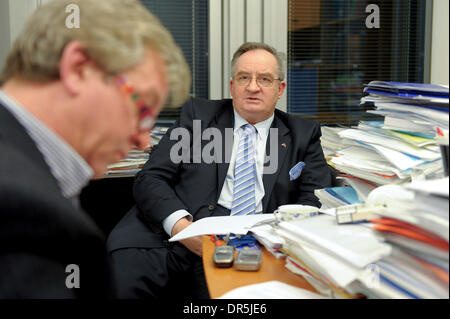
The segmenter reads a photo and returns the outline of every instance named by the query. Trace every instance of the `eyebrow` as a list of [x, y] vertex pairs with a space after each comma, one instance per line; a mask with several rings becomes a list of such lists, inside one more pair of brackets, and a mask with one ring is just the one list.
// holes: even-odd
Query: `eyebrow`
[[[271, 73], [267, 72], [263, 73], [256, 73], [257, 76], [267, 76], [274, 77]], [[251, 74], [251, 72], [241, 71], [240, 71], [235, 74], [237, 75], [247, 75]]]

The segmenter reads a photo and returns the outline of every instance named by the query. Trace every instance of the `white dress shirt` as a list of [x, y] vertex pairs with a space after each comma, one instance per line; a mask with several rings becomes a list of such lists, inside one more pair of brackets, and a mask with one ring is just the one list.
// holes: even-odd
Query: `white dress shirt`
[[[253, 125], [257, 130], [255, 147], [256, 151], [256, 171], [257, 177], [255, 187], [255, 195], [256, 213], [262, 213], [262, 200], [265, 194], [263, 182], [263, 171], [266, 148], [267, 137], [274, 118], [273, 113], [272, 116], [266, 120]], [[250, 124], [244, 119], [233, 109], [234, 113], [233, 145], [230, 163], [224, 183], [218, 202], [222, 206], [228, 209], [232, 207], [234, 183], [234, 170], [236, 155], [241, 133], [240, 127], [245, 124]], [[162, 224], [164, 229], [169, 236], [171, 236], [172, 230], [176, 222], [182, 218], [186, 217], [191, 222], [193, 219], [192, 215], [187, 211], [183, 209], [173, 213], [163, 220]]]

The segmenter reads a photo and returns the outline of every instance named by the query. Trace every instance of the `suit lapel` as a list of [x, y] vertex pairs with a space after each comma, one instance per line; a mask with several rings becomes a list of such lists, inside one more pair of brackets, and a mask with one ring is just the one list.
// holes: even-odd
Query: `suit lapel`
[[[271, 140], [273, 139], [278, 142], [276, 148], [278, 156], [276, 163], [276, 171], [271, 174], [263, 174], [263, 182], [265, 193], [262, 202], [263, 208], [263, 212], [267, 212], [267, 206], [272, 194], [272, 191], [276, 180], [277, 180], [280, 173], [280, 169], [282, 166], [286, 157], [286, 155], [290, 147], [292, 147], [291, 143], [291, 139], [288, 128], [284, 124], [275, 114], [274, 120], [272, 124], [271, 128], [278, 128], [278, 133], [276, 137], [272, 136], [272, 139], [271, 136], [272, 132], [269, 132], [266, 145], [266, 153], [265, 157], [267, 160], [267, 154], [271, 149]], [[279, 177], [288, 179], [288, 176], [283, 176]], [[273, 162], [269, 164], [274, 165]], [[273, 145], [272, 148], [276, 149]]]
[[[222, 157], [220, 162], [216, 163], [217, 167], [217, 200], [219, 198], [229, 166], [233, 143], [233, 135], [231, 130], [231, 136], [229, 136], [230, 139], [227, 144], [226, 137], [227, 129], [233, 130], [234, 123], [234, 119], [233, 108], [231, 99], [228, 106], [228, 102], [223, 108], [223, 112], [216, 114], [216, 122], [212, 126], [216, 128], [220, 131], [222, 138]], [[230, 134], [230, 132], [227, 133]]]

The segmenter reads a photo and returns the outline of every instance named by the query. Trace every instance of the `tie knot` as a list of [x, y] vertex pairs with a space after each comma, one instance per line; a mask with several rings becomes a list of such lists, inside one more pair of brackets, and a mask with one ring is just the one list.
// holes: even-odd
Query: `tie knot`
[[243, 135], [246, 136], [250, 136], [254, 134], [256, 130], [257, 129], [253, 126], [249, 124], [245, 124], [241, 126], [241, 128], [243, 131]]

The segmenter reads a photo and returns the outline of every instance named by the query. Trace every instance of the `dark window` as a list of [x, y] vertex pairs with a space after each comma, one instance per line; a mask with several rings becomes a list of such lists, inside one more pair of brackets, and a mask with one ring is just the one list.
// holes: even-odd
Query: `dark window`
[[[424, 82], [425, 16], [426, 0], [389, 0], [381, 1], [349, 0], [289, 0], [288, 9], [288, 111], [326, 123], [353, 124], [367, 116], [364, 107], [359, 104], [364, 85], [373, 80], [412, 82]], [[366, 7], [370, 4], [376, 4], [379, 9], [379, 28], [367, 28], [366, 19], [372, 12], [366, 13]]]
[[192, 82], [191, 95], [195, 97], [201, 97], [208, 98], [208, 39], [208, 0], [142, 0], [142, 3], [154, 14], [159, 18], [166, 28], [170, 30], [176, 42], [181, 48], [192, 72]]

